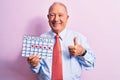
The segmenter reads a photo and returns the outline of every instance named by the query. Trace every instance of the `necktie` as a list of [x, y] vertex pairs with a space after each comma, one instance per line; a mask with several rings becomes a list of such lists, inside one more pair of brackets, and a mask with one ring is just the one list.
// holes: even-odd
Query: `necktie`
[[52, 80], [63, 80], [62, 69], [62, 57], [60, 45], [59, 37], [58, 33], [55, 37], [56, 40], [54, 46], [53, 56], [52, 67]]

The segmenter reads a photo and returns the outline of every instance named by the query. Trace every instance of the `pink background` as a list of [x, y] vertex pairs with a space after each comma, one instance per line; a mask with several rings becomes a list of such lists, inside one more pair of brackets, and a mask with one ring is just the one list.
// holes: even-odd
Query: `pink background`
[[[83, 70], [83, 74], [82, 75], [81, 80], [120, 80], [120, 28], [120, 0], [69, 0], [59, 0], [67, 5], [69, 14], [70, 16], [68, 23], [69, 28], [80, 32], [87, 36], [88, 40], [89, 43], [97, 58], [94, 70], [87, 71]], [[38, 36], [42, 33], [47, 31], [50, 29], [48, 23], [47, 16], [47, 12], [50, 5], [52, 3], [57, 0], [0, 0], [0, 80], [35, 80], [37, 79], [35, 75], [29, 70], [29, 66], [27, 63], [26, 58], [22, 57], [21, 56], [22, 43], [23, 35], [25, 34]]]

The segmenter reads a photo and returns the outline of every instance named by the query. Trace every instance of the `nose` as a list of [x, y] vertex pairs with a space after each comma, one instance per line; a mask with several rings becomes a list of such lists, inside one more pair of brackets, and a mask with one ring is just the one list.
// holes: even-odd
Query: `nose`
[[54, 19], [56, 21], [60, 20], [59, 19], [59, 16], [57, 14]]

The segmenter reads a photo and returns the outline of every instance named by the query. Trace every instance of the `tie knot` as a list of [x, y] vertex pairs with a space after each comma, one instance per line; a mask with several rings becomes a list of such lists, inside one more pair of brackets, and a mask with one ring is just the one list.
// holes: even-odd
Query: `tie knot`
[[56, 37], [56, 39], [60, 37], [59, 34], [56, 34], [55, 39]]

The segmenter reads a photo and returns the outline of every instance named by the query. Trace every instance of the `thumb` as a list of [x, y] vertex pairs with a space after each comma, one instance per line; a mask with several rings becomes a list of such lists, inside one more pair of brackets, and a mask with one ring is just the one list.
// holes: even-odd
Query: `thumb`
[[78, 44], [77, 37], [74, 37], [74, 45], [77, 45]]

